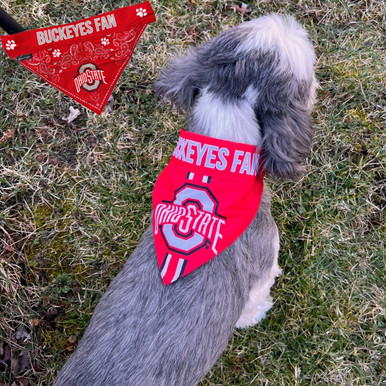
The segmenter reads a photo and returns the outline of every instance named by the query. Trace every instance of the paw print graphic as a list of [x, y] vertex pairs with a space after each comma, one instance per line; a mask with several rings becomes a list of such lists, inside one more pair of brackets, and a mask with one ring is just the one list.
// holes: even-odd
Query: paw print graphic
[[137, 15], [138, 16], [142, 18], [143, 17], [147, 15], [147, 12], [145, 8], [138, 8], [140, 9], [136, 9]]
[[53, 56], [57, 58], [60, 57], [61, 53], [62, 52], [58, 49], [55, 49], [52, 54]]
[[6, 44], [6, 50], [14, 50], [16, 46], [16, 44], [14, 40], [8, 40]]
[[105, 46], [109, 45], [110, 43], [109, 39], [107, 38], [102, 38], [101, 40], [101, 44]]

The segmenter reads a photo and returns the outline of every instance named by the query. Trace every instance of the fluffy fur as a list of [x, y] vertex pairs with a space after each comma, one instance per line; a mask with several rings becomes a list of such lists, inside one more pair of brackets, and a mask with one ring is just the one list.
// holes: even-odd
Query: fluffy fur
[[[207, 373], [225, 348], [234, 328], [250, 326], [261, 320], [273, 304], [269, 292], [275, 278], [280, 272], [277, 261], [279, 246], [278, 230], [270, 212], [270, 191], [265, 188], [258, 213], [245, 232], [229, 248], [200, 268], [168, 286], [163, 286], [158, 269], [151, 227], [143, 235], [136, 249], [99, 303], [81, 342], [59, 374], [55, 384], [68, 386], [125, 385], [189, 386], [197, 384]], [[303, 28], [291, 17], [269, 15], [230, 29], [203, 45], [172, 61], [162, 72], [156, 85], [157, 92], [188, 114], [187, 130], [214, 137], [257, 145], [263, 148], [265, 170], [274, 176], [295, 180], [301, 177], [304, 167], [304, 159], [311, 146], [310, 110], [315, 98], [315, 81], [313, 69], [315, 54]]]

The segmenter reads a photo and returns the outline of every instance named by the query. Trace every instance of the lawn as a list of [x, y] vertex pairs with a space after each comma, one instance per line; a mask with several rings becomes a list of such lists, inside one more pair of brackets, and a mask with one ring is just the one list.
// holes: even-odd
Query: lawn
[[[114, 90], [112, 111], [107, 109], [99, 116], [81, 106], [0, 52], [0, 385], [48, 385], [76, 346], [88, 323], [99, 298], [130, 255], [149, 222], [152, 189], [157, 176], [166, 164], [173, 150], [184, 116], [161, 104], [153, 92], [153, 84], [160, 70], [172, 56], [189, 47], [206, 41], [227, 28], [270, 12], [291, 13], [307, 30], [317, 52], [316, 73], [320, 86], [313, 118], [315, 135], [305, 177], [297, 184], [266, 179], [273, 192], [273, 213], [281, 234], [280, 265], [284, 271], [273, 288], [275, 304], [263, 322], [253, 328], [235, 331], [227, 349], [201, 385], [380, 385], [386, 383], [385, 304], [385, 226], [384, 219], [385, 191], [385, 50], [384, 41], [385, 11], [384, 2], [375, 0], [341, 1], [254, 1], [250, 3], [252, 12], [243, 16], [230, 7], [231, 1], [153, 1], [157, 22], [150, 25], [141, 38], [131, 60]], [[135, 3], [130, 1], [44, 0], [0, 1], [1, 5], [21, 24], [30, 29], [67, 23]], [[65, 122], [70, 106], [80, 109], [81, 115], [71, 123]]]

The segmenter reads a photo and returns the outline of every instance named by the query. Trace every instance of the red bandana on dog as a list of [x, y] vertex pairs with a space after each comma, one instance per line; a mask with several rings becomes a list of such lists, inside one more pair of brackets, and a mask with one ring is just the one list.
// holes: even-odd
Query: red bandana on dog
[[153, 196], [153, 231], [157, 258], [163, 282], [167, 285], [186, 275], [207, 262], [228, 247], [243, 233], [255, 216], [258, 210], [263, 189], [263, 176], [260, 172], [260, 150], [254, 146], [216, 139], [181, 130], [179, 140], [168, 165], [161, 173], [155, 185]]
[[52, 27], [21, 32], [13, 35], [1, 37], [3, 48], [9, 56], [17, 60], [24, 66], [67, 95], [98, 114], [101, 113], [116, 83], [127, 64], [140, 37], [148, 24], [156, 20], [149, 1], [140, 4], [123, 8], [73, 23]]

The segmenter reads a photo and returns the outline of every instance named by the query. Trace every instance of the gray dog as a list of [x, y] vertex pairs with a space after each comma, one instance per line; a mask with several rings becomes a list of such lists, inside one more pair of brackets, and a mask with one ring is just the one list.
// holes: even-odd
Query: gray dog
[[[273, 304], [269, 289], [280, 272], [278, 264], [279, 237], [277, 227], [270, 213], [270, 192], [265, 186], [257, 215], [238, 239], [216, 257], [191, 273], [166, 286], [162, 282], [156, 256], [153, 234], [151, 227], [143, 234], [138, 246], [97, 306], [88, 328], [74, 353], [59, 373], [55, 385], [106, 386], [118, 385], [147, 386], [195, 386], [208, 372], [226, 347], [235, 327], [248, 327], [260, 321]], [[215, 138], [261, 147], [264, 172], [288, 180], [298, 180], [304, 172], [304, 160], [311, 147], [310, 113], [315, 100], [314, 51], [305, 31], [292, 17], [269, 15], [231, 28], [205, 44], [172, 61], [162, 72], [156, 85], [157, 93], [188, 114], [187, 131]]]

